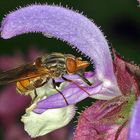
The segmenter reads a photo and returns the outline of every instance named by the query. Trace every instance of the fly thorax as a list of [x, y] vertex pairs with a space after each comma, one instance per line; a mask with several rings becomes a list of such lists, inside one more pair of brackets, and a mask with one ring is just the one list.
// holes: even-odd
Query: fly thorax
[[64, 74], [66, 74], [66, 69], [65, 58], [63, 54], [59, 53], [50, 53], [52, 54], [48, 54], [42, 57], [42, 62], [44, 66], [48, 69], [55, 72], [53, 74], [52, 77], [58, 77]]

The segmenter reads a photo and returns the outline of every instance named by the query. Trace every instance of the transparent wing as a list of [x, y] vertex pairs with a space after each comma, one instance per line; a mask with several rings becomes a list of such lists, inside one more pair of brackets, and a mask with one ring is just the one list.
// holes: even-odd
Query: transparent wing
[[49, 76], [50, 72], [51, 74], [50, 70], [49, 70], [46, 68], [42, 67], [38, 67], [32, 63], [33, 64], [27, 64], [14, 69], [13, 69], [0, 73], [0, 85], [2, 85], [18, 81], [25, 80], [30, 78], [34, 78], [45, 75], [48, 76]]

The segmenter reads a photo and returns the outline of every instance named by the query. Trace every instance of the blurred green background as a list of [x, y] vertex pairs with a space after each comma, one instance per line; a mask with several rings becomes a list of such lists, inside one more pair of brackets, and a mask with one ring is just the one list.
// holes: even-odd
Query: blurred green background
[[[97, 0], [46, 0], [35, 0], [37, 1], [31, 0], [26, 0], [22, 1], [18, 0], [11, 0], [7, 1], [5, 0], [1, 0], [0, 3], [0, 21], [2, 21], [3, 17], [10, 11], [12, 11], [19, 7], [19, 6], [23, 6], [34, 3], [45, 3], [52, 4], [53, 2], [56, 4], [60, 4], [60, 3], [64, 6], [68, 5], [68, 7], [73, 7], [74, 10], [78, 10], [81, 12], [83, 11], [85, 15], [89, 18], [93, 19], [98, 26], [102, 28], [101, 29], [107, 37], [110, 46], [112, 46], [125, 58], [138, 64], [140, 63], [140, 59], [139, 55], [140, 51], [140, 17], [139, 13], [140, 9], [138, 6], [138, 2], [135, 0], [114, 0], [116, 1], [110, 0], [105, 1]], [[29, 47], [33, 46], [37, 47], [45, 53], [47, 51], [56, 51], [69, 52], [73, 52], [73, 50], [64, 43], [60, 41], [53, 39], [49, 39], [45, 37], [40, 34], [27, 34], [29, 35], [24, 35], [13, 38], [8, 40], [4, 40], [0, 37], [0, 54], [3, 54], [12, 53], [16, 50], [22, 50], [22, 52], [26, 52], [26, 51]], [[61, 49], [60, 51], [60, 47], [61, 45]]]
[[[126, 60], [133, 61], [137, 64], [140, 64], [140, 16], [139, 11], [140, 13], [140, 9], [138, 6], [138, 2], [135, 0], [109, 0], [105, 1], [97, 0], [49, 0], [35, 0], [37, 1], [31, 0], [26, 0], [22, 1], [18, 0], [0, 0], [0, 20], [1, 22], [5, 15], [14, 10], [20, 6], [24, 6], [29, 5], [33, 3], [39, 3], [43, 4], [47, 2], [49, 4], [55, 3], [56, 4], [60, 4], [64, 6], [64, 8], [67, 4], [69, 8], [73, 7], [74, 10], [79, 10], [79, 12], [83, 12], [88, 18], [93, 19], [96, 24], [97, 25], [98, 25], [103, 32], [107, 38], [109, 45], [110, 46], [115, 48]], [[32, 47], [35, 47], [44, 53], [47, 52], [54, 52], [52, 51], [70, 53], [75, 54], [75, 50], [72, 50], [67, 44], [55, 39], [49, 38], [47, 38], [40, 34], [33, 34], [29, 34], [23, 35], [7, 40], [0, 38], [0, 55], [9, 55], [13, 54], [18, 51], [19, 51], [26, 55], [28, 49]], [[84, 108], [81, 106], [83, 106], [91, 104], [91, 100], [84, 100], [86, 101], [82, 101], [82, 105], [81, 104], [77, 105], [81, 108]]]

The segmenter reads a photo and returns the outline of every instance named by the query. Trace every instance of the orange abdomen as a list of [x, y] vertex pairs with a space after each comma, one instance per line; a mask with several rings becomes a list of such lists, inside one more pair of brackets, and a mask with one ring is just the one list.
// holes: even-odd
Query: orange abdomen
[[30, 80], [28, 79], [20, 81], [19, 80], [16, 84], [16, 89], [17, 89], [19, 93], [24, 93], [29, 90], [30, 90], [31, 86]]

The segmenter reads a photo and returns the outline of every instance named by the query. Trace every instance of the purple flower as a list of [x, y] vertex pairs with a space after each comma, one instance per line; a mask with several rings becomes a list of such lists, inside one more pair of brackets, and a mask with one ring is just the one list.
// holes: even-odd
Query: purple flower
[[140, 99], [139, 99], [134, 108], [133, 113], [133, 117], [131, 119], [128, 136], [128, 140], [140, 140], [140, 118], [139, 120], [140, 116], [140, 112], [139, 114], [140, 110]]
[[[69, 105], [67, 105], [64, 99], [61, 94], [57, 93], [52, 89], [52, 85], [49, 83], [43, 87], [37, 90], [42, 95], [38, 95], [38, 99], [33, 103], [31, 107], [26, 110], [27, 114], [22, 117], [22, 120], [25, 124], [25, 128], [29, 133], [32, 137], [43, 135], [63, 126], [67, 124], [71, 120], [74, 115], [75, 109], [74, 104], [88, 97], [89, 96], [93, 98], [105, 100], [111, 100], [109, 101], [99, 101], [99, 107], [103, 107], [99, 111], [97, 107], [97, 114], [92, 110], [95, 115], [91, 120], [93, 123], [89, 122], [90, 126], [86, 126], [85, 131], [81, 131], [85, 123], [80, 124], [77, 129], [78, 135], [80, 129], [80, 136], [88, 133], [88, 138], [103, 139], [103, 136], [97, 134], [106, 134], [106, 138], [105, 136], [104, 139], [112, 139], [113, 137], [121, 139], [126, 139], [126, 135], [120, 135], [119, 128], [123, 126], [125, 128], [129, 114], [131, 106], [135, 100], [133, 94], [132, 99], [130, 92], [133, 91], [137, 97], [139, 93], [138, 85], [136, 76], [130, 68], [129, 63], [122, 60], [119, 56], [115, 56], [114, 63], [112, 60], [109, 48], [106, 40], [102, 33], [99, 29], [94, 23], [84, 16], [71, 10], [61, 7], [57, 6], [41, 5], [32, 5], [27, 7], [19, 9], [7, 15], [5, 19], [3, 20], [1, 28], [1, 35], [4, 39], [8, 39], [21, 34], [31, 32], [40, 32], [44, 35], [54, 37], [61, 40], [66, 42], [78, 51], [79, 51], [84, 55], [90, 58], [91, 63], [95, 64], [95, 71], [93, 72], [85, 73], [85, 77], [93, 84], [89, 86], [85, 83], [82, 80], [78, 75], [66, 75], [67, 78], [75, 81], [73, 82], [62, 81], [62, 86], [59, 88], [65, 97]], [[34, 121], [38, 121], [39, 126], [34, 129]], [[120, 122], [114, 119], [118, 119], [119, 115], [123, 116]], [[56, 113], [59, 117], [49, 115], [52, 113]], [[126, 112], [123, 110], [127, 110], [126, 115], [120, 114]], [[93, 121], [94, 119], [98, 119], [97, 123]], [[95, 103], [94, 107], [98, 106], [98, 103]], [[126, 128], [123, 134], [127, 134]], [[93, 133], [87, 130], [92, 130], [93, 127]], [[27, 117], [32, 115], [32, 119]], [[105, 107], [101, 105], [105, 103]], [[129, 131], [133, 133], [133, 129]], [[112, 122], [109, 120], [113, 118]], [[78, 140], [77, 134], [75, 136]], [[90, 137], [92, 133], [94, 136]], [[47, 122], [47, 125], [44, 123]], [[27, 126], [30, 124], [30, 127]]]
[[[95, 63], [95, 73], [94, 77], [95, 81], [91, 87], [82, 87], [94, 97], [94, 94], [98, 98], [99, 95], [96, 93], [100, 92], [100, 96], [106, 96], [103, 98], [112, 98], [121, 94], [119, 89], [117, 85], [116, 79], [114, 75], [113, 68], [112, 60], [108, 45], [106, 40], [102, 33], [96, 25], [91, 21], [82, 15], [71, 10], [62, 7], [45, 5], [33, 5], [28, 7], [22, 8], [16, 11], [11, 13], [3, 20], [1, 30], [1, 36], [6, 39], [25, 33], [32, 32], [40, 32], [44, 34], [44, 35], [48, 35], [59, 39], [65, 41], [82, 53], [91, 59], [91, 63]], [[45, 100], [39, 103], [37, 107], [39, 109], [55, 108], [67, 106], [64, 100], [60, 94], [56, 94], [51, 96]], [[62, 92], [67, 98], [69, 104], [74, 104], [82, 100], [87, 97], [87, 94], [80, 90], [73, 92], [73, 84], [69, 84], [69, 86], [64, 88]], [[79, 98], [74, 97], [76, 93]], [[98, 92], [96, 91], [98, 87]]]
[[[87, 139], [102, 140], [133, 140], [138, 140], [140, 139], [139, 135], [140, 131], [139, 126], [140, 128], [139, 121], [139, 101], [136, 106], [135, 108], [134, 106], [134, 112], [132, 116], [132, 110], [137, 98], [140, 94], [139, 85], [139, 81], [138, 83], [137, 78], [139, 78], [140, 68], [137, 66], [129, 63], [125, 61], [118, 55], [114, 54], [114, 72], [116, 76], [118, 83], [120, 89], [123, 95], [112, 99], [107, 101], [96, 101], [93, 105], [88, 108], [82, 113], [81, 113], [79, 118], [78, 121], [78, 125], [75, 132], [74, 139], [75, 140], [83, 140]], [[129, 122], [131, 116], [132, 120]]]

